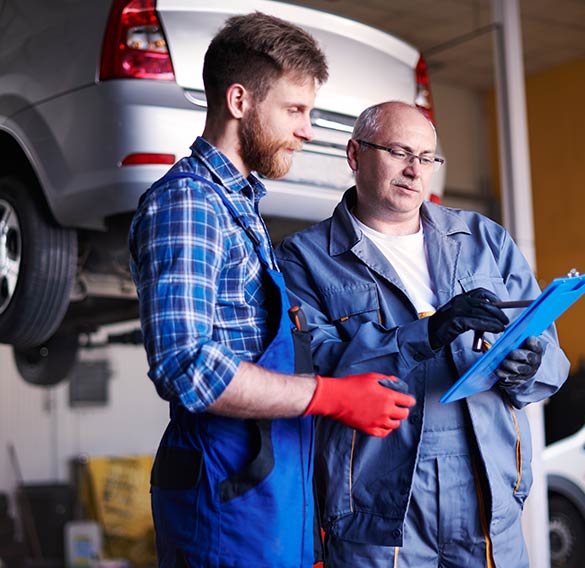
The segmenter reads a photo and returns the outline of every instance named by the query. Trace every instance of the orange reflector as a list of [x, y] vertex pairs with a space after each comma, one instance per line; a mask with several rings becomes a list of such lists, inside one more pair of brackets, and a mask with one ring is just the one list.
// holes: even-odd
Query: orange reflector
[[120, 163], [121, 166], [138, 165], [157, 164], [170, 165], [174, 164], [176, 160], [175, 155], [171, 154], [153, 153], [136, 153], [126, 156]]

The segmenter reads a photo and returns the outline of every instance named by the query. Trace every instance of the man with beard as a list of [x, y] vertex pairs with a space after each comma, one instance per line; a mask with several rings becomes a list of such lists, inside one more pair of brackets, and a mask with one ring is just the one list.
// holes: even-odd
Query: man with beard
[[151, 477], [153, 513], [160, 566], [242, 566], [291, 568], [311, 565], [313, 557], [312, 415], [326, 415], [374, 436], [383, 437], [399, 426], [415, 399], [389, 387], [398, 379], [368, 372], [339, 379], [313, 377], [311, 363], [292, 344], [308, 347], [308, 338], [292, 331], [288, 300], [257, 205], [266, 188], [251, 172], [280, 178], [289, 170], [294, 152], [313, 136], [309, 115], [317, 87], [327, 79], [327, 61], [312, 37], [301, 29], [271, 16], [258, 13], [230, 18], [212, 41], [205, 56], [203, 75], [208, 105], [204, 133], [193, 143], [191, 156], [180, 161], [143, 195], [130, 232], [131, 268], [137, 288], [150, 376], [160, 396], [170, 402], [171, 419], [158, 450]]
[[521, 511], [531, 485], [530, 431], [523, 407], [552, 395], [566, 379], [569, 367], [552, 326], [539, 337], [528, 337], [522, 347], [511, 352], [494, 373], [499, 379], [492, 389], [446, 405], [438, 399], [481, 355], [472, 350], [473, 331], [487, 331], [485, 338], [492, 344], [509, 319], [494, 301], [534, 299], [540, 291], [531, 269], [508, 233], [500, 226], [478, 213], [444, 207], [425, 201], [431, 178], [443, 160], [437, 156], [435, 127], [414, 107], [398, 101], [367, 108], [358, 118], [347, 146], [348, 163], [355, 174], [356, 186], [347, 191], [332, 217], [283, 241], [276, 253], [292, 296], [302, 304], [312, 336], [316, 372], [338, 376], [372, 370], [401, 376], [418, 403], [396, 433], [380, 441], [327, 419], [319, 419], [316, 440], [316, 484], [326, 536], [325, 566], [335, 568], [496, 567], [528, 568], [528, 561], [521, 528]]

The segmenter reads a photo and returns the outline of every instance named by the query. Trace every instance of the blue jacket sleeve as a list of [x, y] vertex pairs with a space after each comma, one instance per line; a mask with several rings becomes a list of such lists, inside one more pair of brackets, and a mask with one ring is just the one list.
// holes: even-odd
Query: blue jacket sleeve
[[[554, 394], [562, 385], [568, 376], [570, 365], [569, 361], [560, 347], [555, 326], [552, 325], [540, 335], [544, 350], [541, 366], [534, 377], [514, 387], [504, 387], [501, 383], [497, 383], [498, 387], [504, 390], [516, 408], [521, 408], [532, 402], [543, 400]], [[535, 299], [541, 291], [530, 267], [519, 249], [507, 232], [500, 255], [501, 273], [505, 275], [504, 282], [511, 299]], [[514, 315], [509, 313], [510, 320]]]
[[312, 343], [314, 364], [317, 373], [328, 376], [343, 376], [366, 372], [377, 372], [405, 377], [420, 363], [434, 354], [429, 344], [426, 319], [411, 321], [398, 327], [386, 327], [378, 321], [371, 321], [371, 317], [363, 315], [363, 321], [350, 336], [344, 333], [343, 324], [339, 321], [332, 321], [323, 302], [313, 275], [320, 270], [318, 263], [310, 267], [302, 256], [289, 241], [284, 241], [277, 249], [279, 264], [284, 274], [292, 305], [301, 305], [305, 313], [313, 339]]

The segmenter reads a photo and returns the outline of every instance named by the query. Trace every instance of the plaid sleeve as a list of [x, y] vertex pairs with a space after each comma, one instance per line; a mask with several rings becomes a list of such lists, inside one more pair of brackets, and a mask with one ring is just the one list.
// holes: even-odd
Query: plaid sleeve
[[149, 374], [162, 398], [177, 401], [193, 412], [205, 410], [224, 390], [236, 371], [240, 359], [228, 348], [212, 339], [213, 323], [219, 274], [225, 259], [225, 246], [217, 214], [203, 187], [193, 182], [182, 182], [181, 187], [169, 186], [147, 199], [135, 219], [131, 231], [132, 269], [139, 296], [140, 315], [149, 365]]

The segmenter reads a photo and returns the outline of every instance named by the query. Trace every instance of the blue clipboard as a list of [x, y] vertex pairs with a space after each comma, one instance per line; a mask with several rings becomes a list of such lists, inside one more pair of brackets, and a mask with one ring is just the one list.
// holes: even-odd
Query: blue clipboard
[[547, 328], [565, 311], [585, 293], [585, 275], [554, 279], [548, 286], [503, 333], [493, 345], [441, 398], [440, 402], [446, 403], [455, 401], [483, 391], [489, 390], [498, 379], [493, 373], [510, 351], [519, 347], [528, 336], [538, 336]]

